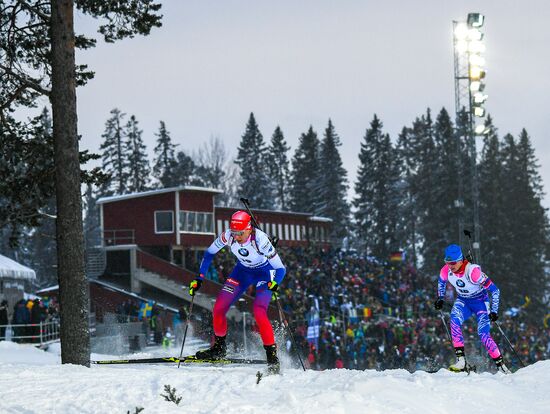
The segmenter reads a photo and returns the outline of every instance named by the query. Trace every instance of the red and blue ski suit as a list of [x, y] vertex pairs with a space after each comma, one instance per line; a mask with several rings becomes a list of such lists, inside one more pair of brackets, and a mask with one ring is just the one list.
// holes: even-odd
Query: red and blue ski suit
[[267, 310], [273, 293], [267, 287], [267, 282], [274, 281], [280, 284], [286, 273], [286, 269], [267, 235], [260, 230], [256, 229], [243, 244], [238, 243], [231, 235], [230, 230], [226, 230], [212, 243], [205, 253], [200, 266], [200, 274], [206, 275], [214, 255], [227, 245], [233, 254], [237, 257], [238, 261], [231, 273], [225, 282], [216, 300], [213, 311], [213, 323], [215, 336], [225, 336], [227, 332], [227, 321], [226, 314], [233, 303], [254, 283], [256, 290], [256, 294], [253, 306], [253, 312], [264, 345], [271, 345], [275, 343], [273, 329], [267, 315]]

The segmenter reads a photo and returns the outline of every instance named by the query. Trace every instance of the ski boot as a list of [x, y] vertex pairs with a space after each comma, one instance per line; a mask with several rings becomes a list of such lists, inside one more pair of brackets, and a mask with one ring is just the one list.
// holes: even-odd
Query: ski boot
[[465, 356], [464, 349], [463, 347], [455, 348], [455, 354], [458, 360], [453, 364], [449, 366], [449, 370], [453, 372], [465, 372], [469, 373], [471, 371], [475, 371], [476, 369], [475, 367], [467, 363]]
[[511, 372], [504, 363], [502, 355], [498, 357], [493, 359], [497, 367], [497, 371], [506, 374], [511, 374]]
[[276, 344], [272, 345], [264, 345], [264, 349], [266, 350], [267, 364], [267, 372], [269, 375], [274, 374], [280, 374], [280, 364], [279, 360], [277, 356], [277, 349]]
[[198, 359], [206, 359], [217, 360], [225, 358], [226, 354], [226, 336], [221, 337], [217, 336], [216, 335], [214, 344], [208, 349], [199, 351], [194, 355]]

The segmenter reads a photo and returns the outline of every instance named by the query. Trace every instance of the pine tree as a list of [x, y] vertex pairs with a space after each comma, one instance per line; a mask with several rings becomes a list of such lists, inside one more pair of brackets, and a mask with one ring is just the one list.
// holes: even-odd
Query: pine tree
[[396, 238], [404, 249], [410, 262], [417, 266], [417, 252], [416, 252], [418, 241], [417, 216], [416, 194], [413, 193], [412, 186], [412, 180], [416, 173], [417, 167], [416, 157], [413, 149], [414, 145], [413, 139], [412, 129], [407, 127], [403, 127], [398, 139], [395, 151], [395, 156], [399, 179], [396, 184], [397, 192], [402, 195], [398, 200], [397, 211]]
[[272, 184], [269, 174], [269, 160], [266, 147], [253, 113], [251, 113], [238, 149], [238, 153], [235, 163], [239, 165], [242, 180], [239, 189], [240, 196], [247, 198], [254, 208], [273, 209], [274, 205], [274, 193]]
[[506, 278], [506, 282], [503, 285], [499, 286], [502, 290], [502, 299], [510, 303], [515, 303], [511, 295], [515, 295], [515, 292], [521, 292], [523, 285], [516, 267], [516, 246], [522, 242], [517, 233], [516, 225], [519, 221], [517, 216], [518, 200], [517, 192], [520, 186], [518, 174], [518, 155], [516, 141], [514, 137], [508, 133], [503, 138], [500, 147], [501, 173], [501, 178], [504, 185], [500, 190], [501, 192], [500, 199], [502, 203], [502, 208], [505, 213], [503, 220], [499, 223], [500, 227], [500, 233], [506, 237], [506, 241], [499, 245], [499, 249], [498, 253], [500, 261], [498, 265], [491, 268], [493, 272], [492, 276], [497, 283], [502, 279], [498, 272], [506, 272], [501, 276]]
[[175, 165], [173, 171], [174, 179], [175, 177], [174, 184], [176, 186], [183, 186], [191, 184], [196, 185], [198, 184], [194, 181], [193, 175], [195, 170], [195, 164], [192, 158], [186, 154], [182, 151], [179, 151], [176, 156], [176, 160]]
[[415, 150], [418, 166], [417, 172], [412, 181], [412, 187], [417, 205], [419, 228], [419, 234], [421, 234], [422, 242], [418, 253], [423, 259], [422, 267], [426, 272], [433, 273], [440, 269], [441, 253], [448, 242], [442, 234], [442, 223], [436, 219], [438, 215], [438, 205], [439, 201], [437, 187], [439, 183], [439, 177], [435, 175], [440, 163], [434, 140], [433, 124], [430, 109], [426, 115], [415, 121], [412, 128], [414, 136]]
[[315, 191], [317, 196], [315, 208], [315, 214], [320, 216], [329, 218], [333, 220], [330, 236], [340, 240], [347, 236], [349, 229], [350, 208], [347, 199], [347, 172], [344, 168], [338, 149], [341, 143], [330, 118], [320, 146], [319, 157], [319, 161], [323, 168], [323, 174], [319, 175]]
[[[57, 214], [56, 207], [56, 200], [55, 195], [48, 192], [49, 197], [43, 206], [39, 210], [40, 217], [36, 227], [25, 228], [23, 240], [17, 251], [22, 262], [36, 271], [37, 278], [34, 283], [39, 287], [50, 286], [57, 284], [56, 230], [55, 219]], [[37, 140], [45, 144], [52, 141], [52, 120], [48, 110], [45, 107], [38, 118], [33, 131], [33, 139]], [[32, 160], [33, 163], [38, 163], [46, 161], [38, 157]], [[52, 160], [46, 160], [49, 164]], [[42, 197], [47, 195], [42, 193]]]
[[382, 132], [383, 124], [375, 114], [369, 128], [366, 131], [359, 155], [360, 162], [357, 180], [355, 186], [356, 197], [353, 201], [358, 238], [363, 242], [368, 253], [382, 259], [387, 259], [389, 254], [397, 247], [396, 233], [397, 229], [397, 213], [399, 200], [397, 196], [397, 184], [399, 180], [399, 173], [396, 154], [393, 149], [389, 135]]
[[127, 155], [127, 164], [128, 178], [127, 191], [130, 193], [146, 191], [148, 188], [150, 170], [149, 163], [146, 152], [146, 147], [141, 137], [143, 131], [139, 129], [137, 120], [133, 114], [126, 125], [124, 132], [125, 134], [124, 149]]
[[41, 211], [55, 194], [55, 169], [53, 159], [53, 136], [51, 115], [45, 107], [41, 113], [27, 122], [18, 122], [9, 116], [4, 123], [0, 123], [0, 227], [9, 229], [9, 244], [15, 248], [20, 242], [25, 229], [40, 226], [44, 218]]
[[541, 181], [538, 171], [538, 162], [536, 158], [527, 132], [522, 129], [518, 142], [508, 133], [504, 138], [501, 152], [503, 163], [503, 180], [505, 184], [503, 190], [503, 206], [508, 216], [506, 221], [502, 224], [507, 240], [506, 250], [499, 252], [503, 261], [510, 266], [503, 270], [502, 283], [503, 296], [510, 305], [516, 306], [524, 302], [524, 295], [528, 295], [536, 304], [540, 304], [543, 300], [548, 289], [548, 281], [545, 272], [545, 262], [548, 249], [548, 222], [545, 209], [541, 205], [543, 196]]
[[292, 160], [292, 169], [290, 175], [290, 189], [289, 193], [290, 197], [290, 206], [292, 211], [313, 213], [313, 207], [317, 202], [317, 194], [315, 193], [317, 180], [320, 175], [319, 151], [320, 143], [316, 134], [311, 125], [306, 133], [302, 133], [299, 143]]
[[457, 197], [462, 199], [461, 207], [457, 211], [457, 215], [462, 224], [462, 234], [459, 234], [459, 238], [456, 242], [461, 244], [464, 249], [468, 244], [464, 236], [463, 230], [467, 229], [473, 232], [474, 228], [474, 175], [472, 145], [470, 114], [463, 108], [457, 115], [455, 121], [455, 136], [458, 141], [459, 146], [456, 156], [461, 166], [459, 186]]
[[178, 145], [173, 144], [169, 133], [166, 128], [164, 121], [160, 121], [159, 133], [155, 134], [157, 137], [157, 144], [154, 150], [155, 156], [153, 170], [153, 175], [158, 181], [158, 185], [162, 188], [172, 187], [176, 185], [176, 177], [174, 177], [174, 168], [176, 163], [175, 154], [175, 149]]
[[[438, 201], [436, 205], [426, 206], [430, 209], [428, 215], [430, 224], [435, 224], [440, 230], [433, 233], [444, 241], [440, 243], [435, 240], [431, 240], [437, 247], [441, 247], [452, 242], [457, 244], [460, 240], [459, 215], [461, 207], [459, 203], [460, 182], [462, 171], [465, 166], [460, 163], [461, 148], [459, 139], [454, 132], [452, 121], [446, 109], [442, 108], [437, 117], [433, 130], [433, 135], [435, 147], [435, 159], [437, 160], [431, 173], [437, 180], [431, 189], [431, 195]], [[437, 260], [441, 253], [430, 258]]]
[[277, 126], [272, 136], [269, 148], [269, 159], [270, 175], [274, 184], [275, 190], [275, 197], [276, 207], [284, 211], [289, 209], [288, 200], [289, 197], [288, 192], [289, 180], [290, 176], [289, 169], [289, 161], [287, 155], [290, 148], [286, 142], [281, 128]]
[[83, 204], [85, 213], [84, 222], [84, 229], [85, 247], [88, 251], [89, 248], [96, 247], [101, 245], [101, 238], [99, 214], [99, 210], [97, 204], [96, 205], [97, 197], [92, 184], [87, 184], [86, 191], [84, 197], [84, 202]]
[[480, 233], [483, 258], [483, 268], [486, 273], [497, 277], [496, 282], [506, 269], [502, 259], [502, 252], [506, 250], [507, 241], [506, 230], [509, 215], [503, 207], [503, 196], [505, 184], [503, 180], [502, 157], [497, 130], [493, 123], [492, 118], [488, 115], [485, 126], [489, 132], [484, 135], [479, 172], [479, 214], [482, 231]]
[[100, 147], [102, 154], [102, 170], [106, 173], [110, 175], [110, 179], [101, 186], [100, 193], [104, 196], [112, 195], [114, 194], [119, 195], [127, 192], [128, 172], [125, 166], [127, 163], [124, 144], [124, 133], [123, 122], [125, 114], [116, 108], [110, 111], [111, 117], [106, 121], [105, 130], [101, 137], [105, 140]]
[[103, 20], [98, 31], [109, 42], [141, 34], [149, 34], [151, 29], [161, 25], [160, 5], [150, 0], [138, 0], [130, 2], [109, 2], [95, 0], [79, 1], [70, 0], [46, 2], [34, 0], [25, 1], [23, 8], [20, 1], [9, 0], [0, 6], [0, 20], [4, 28], [4, 22], [10, 22], [10, 30], [0, 30], [0, 55], [9, 57], [0, 68], [0, 122], [4, 124], [10, 111], [19, 106], [34, 108], [39, 96], [48, 96], [51, 102], [53, 117], [53, 133], [57, 213], [56, 223], [59, 287], [61, 310], [61, 354], [62, 362], [89, 366], [88, 292], [84, 270], [83, 239], [81, 196], [82, 172], [80, 168], [78, 141], [76, 87], [84, 85], [93, 76], [93, 72], [86, 70], [86, 65], [75, 65], [75, 48], [85, 49], [92, 47], [96, 40], [74, 33], [74, 9], [79, 9], [84, 15]]

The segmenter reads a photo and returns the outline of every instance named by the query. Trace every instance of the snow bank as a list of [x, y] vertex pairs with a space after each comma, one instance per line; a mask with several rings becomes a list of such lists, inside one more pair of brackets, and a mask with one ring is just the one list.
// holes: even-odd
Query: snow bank
[[[0, 413], [134, 413], [137, 407], [144, 407], [143, 413], [240, 413], [313, 413], [317, 414], [360, 413], [435, 413], [547, 413], [550, 406], [550, 361], [538, 362], [511, 375], [483, 373], [479, 374], [456, 374], [443, 370], [434, 374], [419, 372], [411, 374], [404, 370], [372, 371], [332, 370], [320, 372], [286, 368], [281, 376], [266, 377], [256, 386], [256, 368], [249, 366], [201, 367], [197, 366], [183, 366], [179, 369], [171, 365], [101, 366], [85, 367], [60, 364], [56, 355], [12, 343], [0, 343]], [[179, 407], [163, 398], [165, 383], [176, 388], [176, 394], [183, 397]], [[177, 355], [177, 350], [173, 347], [170, 354]]]

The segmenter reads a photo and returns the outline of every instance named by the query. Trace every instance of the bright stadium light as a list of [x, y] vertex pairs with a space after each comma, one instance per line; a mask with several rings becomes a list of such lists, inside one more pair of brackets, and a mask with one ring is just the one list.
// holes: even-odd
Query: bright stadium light
[[467, 35], [468, 39], [472, 41], [481, 41], [483, 38], [483, 33], [478, 29], [470, 29], [469, 31], [468, 29]]
[[486, 74], [485, 70], [480, 67], [476, 66], [471, 66], [470, 69], [470, 79], [475, 80], [479, 80], [484, 78]]
[[472, 81], [470, 84], [470, 91], [473, 92], [481, 92], [484, 90], [485, 86], [486, 85], [479, 81]]
[[478, 92], [473, 95], [473, 99], [475, 104], [481, 104], [485, 102], [489, 96]]
[[485, 58], [479, 55], [475, 54], [471, 54], [469, 58], [469, 61], [470, 65], [480, 66], [484, 66], [485, 64]]
[[[459, 136], [467, 143], [470, 166], [473, 176], [472, 182], [473, 220], [475, 237], [472, 244], [477, 260], [481, 262], [479, 212], [479, 185], [477, 148], [476, 137], [490, 133], [489, 129], [479, 120], [486, 115], [485, 104], [488, 96], [483, 93], [485, 86], [484, 79], [486, 75], [484, 54], [486, 50], [484, 42], [484, 16], [479, 13], [469, 13], [465, 21], [453, 21], [454, 66], [455, 80], [455, 98], [456, 120], [462, 118], [463, 111], [467, 110], [468, 122], [468, 128], [464, 129]], [[463, 211], [459, 207], [458, 214], [458, 230], [459, 243], [463, 244], [464, 223]], [[460, 180], [458, 198], [460, 202], [463, 198], [462, 183]], [[462, 204], [458, 203], [457, 208]]]
[[475, 128], [475, 134], [478, 135], [483, 135], [488, 134], [490, 130], [483, 124], [477, 124]]
[[485, 109], [480, 106], [474, 106], [474, 115], [478, 117], [484, 117], [485, 115]]
[[468, 37], [469, 31], [468, 27], [465, 23], [461, 23], [456, 26], [454, 33], [455, 39], [460, 40], [464, 40]]
[[465, 40], [458, 40], [456, 43], [456, 51], [457, 49], [458, 53], [463, 54], [467, 52], [469, 47], [469, 45], [467, 41]]
[[478, 28], [483, 26], [484, 22], [484, 15], [483, 15], [479, 13], [469, 13], [467, 19], [467, 23], [469, 27]]
[[484, 53], [486, 50], [485, 44], [481, 41], [477, 40], [473, 40], [468, 43], [468, 52], [473, 53]]

